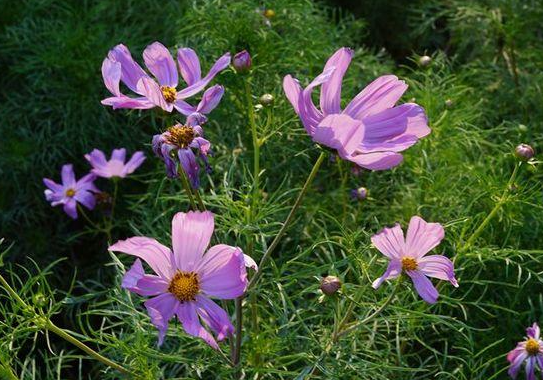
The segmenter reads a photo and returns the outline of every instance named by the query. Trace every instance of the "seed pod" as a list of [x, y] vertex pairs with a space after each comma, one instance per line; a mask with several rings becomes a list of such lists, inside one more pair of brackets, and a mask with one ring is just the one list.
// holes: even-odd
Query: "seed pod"
[[321, 281], [320, 288], [322, 292], [326, 295], [330, 296], [335, 294], [340, 288], [342, 284], [339, 278], [335, 276], [325, 276]]
[[272, 104], [274, 101], [274, 97], [272, 94], [266, 93], [267, 94], [263, 94], [259, 99], [259, 102], [264, 106], [268, 106]]
[[427, 67], [431, 64], [432, 60], [433, 59], [429, 56], [425, 55], [419, 58], [419, 65], [422, 67]]

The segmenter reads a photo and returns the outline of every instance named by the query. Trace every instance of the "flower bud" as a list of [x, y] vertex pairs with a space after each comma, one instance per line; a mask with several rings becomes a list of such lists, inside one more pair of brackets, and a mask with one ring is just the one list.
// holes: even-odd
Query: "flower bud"
[[251, 69], [252, 63], [251, 57], [249, 53], [245, 50], [241, 51], [234, 55], [233, 61], [232, 63], [235, 70], [239, 73], [243, 73], [247, 72]]
[[48, 300], [46, 296], [43, 293], [39, 292], [37, 293], [35, 293], [32, 297], [32, 303], [37, 307], [42, 308], [46, 306], [47, 306]]
[[266, 93], [267, 94], [263, 94], [259, 99], [259, 101], [262, 105], [267, 106], [271, 105], [272, 104], [274, 100], [274, 96], [272, 94]]
[[519, 159], [523, 161], [527, 161], [532, 158], [535, 154], [535, 152], [533, 148], [529, 145], [525, 144], [519, 144], [515, 149], [515, 156]]
[[368, 194], [368, 190], [364, 187], [359, 187], [359, 188], [351, 190], [351, 197], [356, 200], [363, 200], [367, 198]]
[[432, 58], [426, 55], [419, 57], [419, 65], [422, 67], [427, 67], [431, 64], [432, 60]]
[[326, 295], [330, 296], [335, 294], [340, 288], [342, 284], [339, 278], [335, 276], [325, 276], [321, 281], [320, 288], [322, 292]]
[[527, 126], [523, 124], [519, 124], [518, 127], [519, 131], [523, 133], [524, 133], [528, 131], [528, 127]]
[[453, 107], [454, 103], [452, 99], [446, 99], [444, 103], [446, 108], [449, 109]]
[[264, 17], [268, 18], [269, 19], [275, 17], [276, 13], [274, 10], [270, 9], [265, 9], [263, 13]]

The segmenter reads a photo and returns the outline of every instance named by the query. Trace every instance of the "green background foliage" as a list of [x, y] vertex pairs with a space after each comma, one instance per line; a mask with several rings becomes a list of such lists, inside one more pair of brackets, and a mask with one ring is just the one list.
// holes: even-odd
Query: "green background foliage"
[[[164, 165], [151, 155], [150, 137], [165, 128], [167, 120], [159, 111], [114, 111], [99, 104], [106, 95], [99, 68], [109, 48], [122, 41], [139, 61], [145, 45], [157, 40], [170, 47], [190, 46], [197, 51], [206, 70], [223, 52], [250, 51], [254, 65], [250, 80], [255, 105], [262, 93], [274, 94], [274, 105], [256, 112], [262, 144], [262, 194], [255, 222], [248, 217], [252, 179], [252, 144], [243, 92], [247, 78], [228, 69], [215, 80], [227, 89], [221, 104], [211, 115], [205, 136], [213, 143], [212, 173], [202, 178], [205, 205], [216, 214], [219, 241], [245, 247], [247, 234], [256, 237], [255, 259], [259, 259], [278, 230], [318, 154], [282, 92], [282, 78], [289, 72], [306, 84], [321, 71], [328, 56], [341, 46], [352, 46], [356, 53], [343, 85], [344, 103], [377, 76], [393, 72], [411, 85], [401, 102], [415, 98], [427, 111], [433, 133], [406, 152], [401, 166], [390, 171], [353, 173], [349, 163], [325, 161], [297, 217], [266, 268], [261, 282], [246, 299], [246, 318], [242, 355], [243, 371], [247, 379], [374, 379], [506, 379], [505, 355], [522, 337], [526, 326], [542, 318], [541, 284], [543, 243], [541, 169], [525, 164], [498, 214], [468, 250], [464, 244], [500, 199], [516, 162], [511, 153], [517, 143], [527, 142], [540, 151], [543, 140], [543, 57], [542, 2], [506, 0], [360, 1], [315, 2], [278, 0], [260, 4], [252, 1], [79, 1], [27, 0], [19, 2], [0, 1], [0, 175], [0, 234], [11, 247], [0, 270], [25, 299], [59, 325], [75, 332], [91, 346], [147, 378], [230, 378], [235, 372], [205, 344], [188, 336], [173, 322], [163, 347], [156, 348], [156, 332], [142, 306], [143, 299], [120, 289], [120, 278], [132, 260], [123, 255], [110, 256], [105, 238], [89, 229], [84, 220], [73, 221], [44, 201], [42, 177], [58, 179], [61, 165], [73, 161], [78, 177], [90, 169], [82, 156], [95, 148], [107, 151], [117, 147], [144, 151], [149, 159], [133, 178], [122, 181], [113, 241], [134, 235], [153, 236], [167, 245], [172, 214], [190, 207], [179, 183], [164, 179]], [[440, 303], [428, 307], [406, 281], [383, 314], [339, 341], [328, 356], [320, 357], [331, 336], [335, 314], [345, 312], [348, 297], [360, 297], [353, 317], [361, 320], [385, 300], [396, 285], [389, 283], [374, 291], [369, 284], [384, 271], [385, 260], [370, 244], [370, 235], [398, 221], [405, 226], [414, 214], [446, 226], [446, 238], [436, 251], [455, 258], [459, 289], [442, 283]], [[23, 379], [112, 379], [120, 376], [60, 339], [41, 333], [29, 317], [2, 293], [0, 307], [0, 377], [13, 372]], [[321, 275], [336, 274], [344, 281], [342, 296], [322, 299], [318, 288]], [[362, 202], [350, 200], [348, 191], [361, 185], [369, 188], [370, 198]], [[420, 54], [432, 55], [432, 64], [424, 69], [416, 63]], [[277, 12], [269, 26], [261, 13], [264, 6]], [[36, 294], [43, 294], [48, 302], [36, 304]], [[111, 192], [110, 184], [102, 179], [98, 186]], [[101, 219], [100, 210], [89, 213], [93, 219]]]

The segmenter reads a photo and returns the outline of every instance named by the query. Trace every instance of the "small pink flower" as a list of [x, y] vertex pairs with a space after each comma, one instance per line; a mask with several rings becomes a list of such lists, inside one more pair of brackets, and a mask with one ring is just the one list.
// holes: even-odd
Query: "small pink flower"
[[145, 159], [143, 152], [139, 151], [134, 153], [132, 157], [125, 164], [126, 153], [126, 149], [123, 148], [119, 149], [114, 149], [112, 152], [111, 159], [108, 161], [102, 151], [95, 149], [90, 153], [84, 156], [93, 168], [91, 172], [100, 177], [107, 178], [117, 177], [124, 178], [135, 171], [143, 162]]
[[[133, 237], [116, 243], [109, 247], [109, 251], [117, 251], [138, 257], [134, 264], [124, 277], [122, 283], [123, 288], [142, 296], [152, 296], [144, 303], [151, 321], [159, 331], [158, 345], [162, 345], [170, 319], [177, 316], [187, 334], [204, 339], [212, 348], [219, 349], [216, 340], [220, 341], [234, 332], [234, 328], [226, 312], [210, 298], [227, 299], [234, 299], [244, 294], [247, 284], [246, 266], [256, 269], [256, 263], [242, 252], [240, 248], [221, 244], [215, 245], [207, 249], [214, 230], [214, 215], [210, 212], [194, 212], [184, 213], [180, 212], [175, 215], [172, 221], [172, 250], [152, 238], [144, 237]], [[145, 273], [141, 260], [145, 261], [155, 273], [151, 275]], [[203, 326], [201, 322], [216, 334], [216, 338]]]
[[80, 179], [76, 180], [72, 164], [67, 164], [62, 167], [61, 176], [62, 184], [58, 184], [52, 180], [47, 178], [43, 178], [43, 182], [47, 188], [44, 192], [47, 201], [51, 202], [51, 206], [63, 205], [63, 209], [72, 219], [77, 219], [78, 215], [77, 210], [77, 204], [80, 203], [87, 208], [91, 210], [94, 208], [96, 203], [94, 194], [101, 191], [94, 186], [95, 175], [91, 173], [86, 175]]
[[526, 340], [518, 343], [516, 348], [509, 352], [507, 359], [510, 363], [510, 367], [508, 373], [515, 380], [523, 363], [525, 363], [526, 379], [529, 380], [536, 380], [535, 369], [538, 367], [543, 376], [543, 341], [540, 336], [540, 329], [537, 323], [532, 323], [534, 324], [526, 329], [527, 335]]
[[455, 278], [453, 264], [447, 257], [440, 255], [424, 256], [438, 245], [444, 237], [444, 228], [438, 223], [428, 223], [418, 216], [413, 216], [410, 221], [406, 239], [399, 224], [391, 228], [385, 228], [371, 238], [373, 245], [390, 260], [387, 268], [383, 276], [374, 281], [372, 285], [376, 290], [385, 280], [398, 277], [403, 271], [411, 278], [418, 294], [428, 303], [435, 303], [439, 295], [437, 290], [427, 276], [449, 281], [453, 286], [459, 287]]

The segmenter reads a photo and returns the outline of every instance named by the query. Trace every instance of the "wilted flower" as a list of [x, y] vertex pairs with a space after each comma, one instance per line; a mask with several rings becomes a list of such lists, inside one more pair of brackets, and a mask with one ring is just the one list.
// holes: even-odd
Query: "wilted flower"
[[430, 56], [424, 55], [419, 58], [419, 65], [423, 67], [426, 67], [430, 65], [432, 61], [432, 59]]
[[95, 198], [93, 192], [99, 192], [93, 182], [97, 177], [91, 173], [86, 175], [77, 181], [74, 173], [72, 164], [67, 164], [62, 166], [61, 174], [62, 184], [58, 184], [50, 179], [43, 177], [43, 182], [48, 188], [44, 192], [47, 201], [51, 202], [51, 206], [63, 205], [63, 209], [72, 219], [77, 219], [78, 215], [77, 210], [77, 203], [80, 203], [91, 210], [95, 207]]
[[210, 142], [203, 138], [203, 129], [198, 125], [193, 126], [188, 123], [186, 124], [176, 124], [160, 135], [155, 135], [152, 141], [152, 145], [154, 153], [163, 160], [166, 166], [166, 173], [168, 177], [173, 178], [178, 177], [178, 164], [180, 165], [180, 169], [184, 171], [188, 177], [193, 188], [199, 188], [199, 173], [200, 167], [197, 161], [198, 157], [202, 159], [207, 170], [210, 170], [207, 158], [211, 146]]
[[[175, 215], [172, 221], [172, 243], [173, 251], [152, 238], [144, 237], [133, 237], [116, 243], [109, 247], [110, 251], [122, 252], [138, 258], [123, 278], [122, 287], [141, 296], [153, 296], [144, 303], [153, 324], [159, 331], [158, 344], [162, 344], [171, 318], [177, 316], [187, 334], [201, 338], [214, 348], [219, 349], [216, 340], [220, 341], [234, 332], [234, 328], [226, 312], [210, 298], [233, 299], [242, 295], [245, 291], [247, 284], [246, 265], [250, 266], [255, 263], [237, 247], [220, 244], [207, 248], [214, 230], [214, 215], [210, 212], [179, 213]], [[145, 273], [141, 259], [156, 273], [151, 275]], [[201, 321], [216, 335], [216, 339], [207, 329], [202, 326]]]
[[424, 256], [431, 250], [439, 245], [444, 236], [444, 228], [438, 223], [428, 223], [418, 216], [413, 216], [409, 224], [406, 240], [399, 224], [391, 228], [385, 228], [371, 238], [373, 245], [390, 260], [387, 268], [383, 276], [373, 282], [372, 286], [376, 289], [386, 280], [398, 277], [403, 271], [411, 278], [418, 294], [428, 303], [435, 303], [439, 295], [437, 290], [427, 276], [449, 281], [453, 286], [459, 287], [455, 278], [453, 264], [447, 257], [440, 255]]
[[244, 49], [243, 51], [236, 53], [232, 61], [233, 66], [237, 73], [243, 73], [248, 72], [251, 68], [252, 64], [252, 60], [250, 54], [245, 50]]
[[532, 326], [527, 328], [526, 331], [527, 335], [526, 340], [518, 343], [516, 348], [509, 352], [507, 359], [510, 363], [510, 367], [508, 373], [515, 380], [523, 363], [525, 363], [526, 379], [529, 380], [535, 380], [535, 369], [539, 367], [539, 371], [543, 373], [543, 342], [540, 337], [540, 329], [536, 322]]
[[342, 284], [341, 281], [338, 277], [329, 275], [321, 279], [320, 288], [322, 292], [326, 295], [330, 296], [336, 293], [340, 288]]
[[[341, 158], [349, 160], [362, 167], [373, 170], [382, 170], [391, 168], [399, 164], [403, 158], [400, 152], [412, 146], [421, 138], [430, 133], [424, 109], [418, 105], [410, 103], [394, 106], [408, 87], [405, 82], [392, 75], [388, 75], [377, 78], [353, 99], [343, 111], [340, 106], [342, 79], [350, 63], [353, 53], [352, 49], [340, 48], [327, 62], [322, 73], [303, 90], [298, 82], [288, 74], [284, 79], [283, 85], [285, 92], [295, 111], [299, 115], [306, 130], [314, 141], [336, 150]], [[311, 96], [313, 89], [321, 84], [320, 109], [314, 106]]]
[[351, 190], [351, 197], [354, 199], [358, 200], [362, 200], [366, 199], [368, 194], [368, 190], [364, 187], [359, 187], [359, 188]]
[[122, 148], [120, 149], [114, 149], [112, 152], [111, 159], [108, 161], [102, 151], [95, 149], [89, 154], [84, 155], [93, 168], [91, 172], [100, 177], [107, 178], [118, 177], [123, 178], [132, 173], [142, 164], [145, 159], [145, 155], [141, 151], [135, 152], [125, 165], [126, 149]]
[[519, 144], [515, 149], [515, 156], [521, 160], [526, 161], [530, 159], [535, 155], [535, 151], [534, 150], [530, 145], [524, 144]]
[[[145, 49], [143, 55], [145, 63], [149, 71], [156, 79], [150, 76], [134, 61], [128, 48], [120, 43], [109, 52], [102, 65], [102, 74], [106, 87], [114, 96], [102, 100], [102, 104], [109, 105], [114, 108], [147, 109], [157, 106], [170, 113], [174, 108], [183, 114], [188, 116], [194, 112], [204, 112], [196, 110], [196, 108], [212, 109], [219, 101], [223, 93], [222, 86], [213, 86], [203, 96], [206, 104], [195, 107], [188, 104], [184, 100], [202, 91], [218, 73], [228, 67], [230, 60], [230, 54], [226, 53], [217, 60], [206, 76], [202, 78], [199, 59], [194, 51], [189, 48], [180, 48], [177, 53], [177, 61], [180, 73], [188, 87], [178, 91], [178, 71], [175, 63], [168, 49], [159, 42], [154, 42]], [[121, 81], [131, 90], [141, 96], [133, 98], [121, 93], [119, 86]]]

